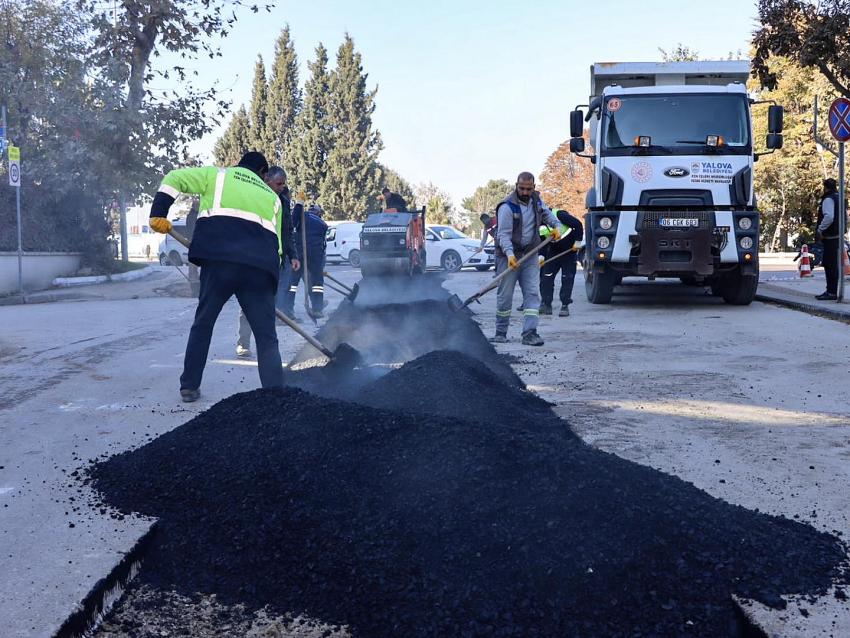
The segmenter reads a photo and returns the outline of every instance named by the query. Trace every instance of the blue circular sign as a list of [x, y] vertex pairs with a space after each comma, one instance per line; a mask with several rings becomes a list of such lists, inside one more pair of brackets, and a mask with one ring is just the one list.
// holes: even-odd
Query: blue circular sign
[[831, 105], [829, 111], [829, 124], [830, 130], [834, 138], [840, 142], [845, 142], [850, 141], [850, 99], [843, 97], [838, 97]]

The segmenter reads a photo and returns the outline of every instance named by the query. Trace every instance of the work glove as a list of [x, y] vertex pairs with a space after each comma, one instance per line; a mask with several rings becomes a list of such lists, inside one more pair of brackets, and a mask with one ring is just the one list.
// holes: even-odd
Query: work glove
[[518, 268], [518, 262], [517, 258], [513, 255], [509, 255], [508, 258], [508, 265], [510, 269], [515, 270]]
[[551, 233], [554, 243], [558, 241], [562, 238], [563, 234], [563, 227], [556, 226], [551, 229]]
[[545, 258], [543, 255], [539, 255], [538, 258], [539, 269], [544, 267], [545, 260]]
[[163, 217], [151, 217], [149, 221], [149, 225], [154, 231], [159, 233], [168, 234], [172, 229], [172, 224], [167, 218]]
[[292, 259], [291, 260], [291, 265], [292, 269], [296, 272], [300, 270], [301, 265], [299, 260], [295, 258], [294, 258]]

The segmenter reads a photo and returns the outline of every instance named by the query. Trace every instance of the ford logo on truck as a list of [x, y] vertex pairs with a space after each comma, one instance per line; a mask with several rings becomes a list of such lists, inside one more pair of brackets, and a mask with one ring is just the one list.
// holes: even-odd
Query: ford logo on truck
[[673, 178], [680, 178], [688, 176], [691, 172], [689, 170], [683, 167], [670, 167], [664, 171], [664, 175]]

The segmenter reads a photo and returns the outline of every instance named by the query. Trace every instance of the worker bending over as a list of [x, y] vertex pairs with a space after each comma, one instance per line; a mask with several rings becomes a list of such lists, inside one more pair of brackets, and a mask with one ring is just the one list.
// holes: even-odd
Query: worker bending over
[[200, 195], [200, 208], [189, 252], [189, 261], [201, 267], [199, 301], [186, 349], [183, 372], [180, 379], [180, 393], [183, 401], [197, 401], [214, 325], [223, 305], [235, 294], [256, 338], [260, 380], [264, 388], [283, 386], [283, 376], [275, 324], [275, 294], [280, 270], [281, 244], [281, 202], [278, 196], [263, 180], [269, 166], [262, 153], [250, 152], [244, 155], [236, 167], [218, 168], [213, 166], [176, 169], [165, 176], [152, 204], [150, 225], [156, 232], [167, 233], [173, 228], [167, 217], [170, 207], [181, 193]]

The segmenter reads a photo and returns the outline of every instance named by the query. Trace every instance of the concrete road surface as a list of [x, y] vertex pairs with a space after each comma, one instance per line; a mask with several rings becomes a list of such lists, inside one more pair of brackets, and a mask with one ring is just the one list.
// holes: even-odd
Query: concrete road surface
[[[850, 534], [850, 409], [846, 398], [850, 371], [850, 329], [844, 324], [769, 305], [731, 307], [697, 289], [669, 283], [634, 283], [618, 289], [611, 306], [588, 305], [579, 273], [570, 318], [544, 317], [539, 330], [547, 345], [532, 349], [519, 345], [519, 326], [511, 325], [512, 342], [498, 348], [517, 357], [514, 367], [532, 389], [555, 404], [559, 413], [592, 445], [678, 476], [727, 501], [800, 520], [824, 530]], [[182, 423], [223, 397], [259, 386], [255, 362], [234, 358], [236, 303], [228, 304], [216, 329], [199, 404], [182, 405], [177, 392], [183, 352], [195, 302], [185, 295], [186, 281], [166, 269], [146, 281], [93, 287], [78, 291], [86, 301], [0, 307], [0, 612], [4, 636], [46, 636], [56, 629], [100, 577], [128, 550], [150, 522], [139, 519], [117, 519], [87, 506], [88, 489], [77, 484], [72, 473], [91, 459], [134, 447]], [[794, 602], [781, 614], [753, 608], [761, 623], [778, 635], [850, 635], [850, 615], [845, 604], [828, 597], [820, 603]], [[464, 298], [488, 282], [493, 273], [463, 272], [449, 276], [446, 287]], [[495, 316], [495, 293], [473, 307], [485, 333], [492, 334]], [[285, 361], [302, 344], [295, 335], [280, 327], [281, 350]], [[337, 266], [332, 271], [350, 283], [359, 278], [359, 271]], [[342, 298], [330, 292], [332, 307]]]

